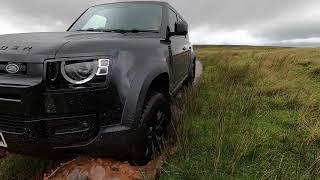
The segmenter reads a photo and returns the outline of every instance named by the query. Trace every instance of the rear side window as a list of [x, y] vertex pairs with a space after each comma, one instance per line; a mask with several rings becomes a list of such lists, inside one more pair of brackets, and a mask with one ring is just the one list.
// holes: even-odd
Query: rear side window
[[173, 10], [169, 9], [169, 24], [170, 32], [174, 32], [175, 30], [175, 24], [177, 21], [177, 16], [175, 12]]

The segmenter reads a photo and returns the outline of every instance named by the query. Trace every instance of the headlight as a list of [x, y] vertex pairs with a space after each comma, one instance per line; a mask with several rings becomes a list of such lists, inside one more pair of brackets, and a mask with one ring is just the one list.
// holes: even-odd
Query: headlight
[[63, 76], [69, 83], [76, 84], [82, 84], [86, 83], [90, 81], [97, 75], [97, 76], [106, 75], [108, 74], [109, 63], [109, 59], [98, 59], [100, 60], [84, 61], [85, 62], [77, 61], [70, 61], [62, 62], [61, 65], [61, 72]]

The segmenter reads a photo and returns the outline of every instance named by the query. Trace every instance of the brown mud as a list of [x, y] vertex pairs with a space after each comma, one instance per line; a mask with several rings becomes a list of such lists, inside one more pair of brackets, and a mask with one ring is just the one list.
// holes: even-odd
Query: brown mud
[[157, 172], [154, 170], [161, 166], [161, 160], [157, 160], [150, 162], [147, 166], [143, 167], [136, 167], [132, 166], [127, 163], [124, 163], [108, 159], [92, 159], [82, 157], [71, 161], [65, 164], [60, 168], [59, 168], [51, 175], [44, 179], [51, 180], [51, 179], [58, 180], [79, 180], [86, 179], [105, 180], [109, 179], [130, 180], [156, 179]]
[[167, 157], [172, 154], [176, 152], [176, 147], [175, 143], [176, 141], [175, 134], [173, 128], [173, 124], [169, 129], [168, 134], [169, 139], [167, 143], [166, 147], [162, 154], [144, 166], [133, 166], [126, 162], [122, 162], [111, 159], [95, 159], [87, 157], [81, 157], [74, 159], [62, 164], [58, 167], [51, 171], [50, 174], [45, 175], [44, 180], [151, 180], [158, 179], [160, 175], [162, 167]]

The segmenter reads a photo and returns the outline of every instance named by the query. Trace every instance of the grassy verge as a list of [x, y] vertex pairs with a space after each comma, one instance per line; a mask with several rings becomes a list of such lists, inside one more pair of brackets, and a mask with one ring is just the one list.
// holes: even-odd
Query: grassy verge
[[43, 174], [46, 170], [46, 168], [50, 165], [50, 161], [44, 161], [32, 158], [12, 154], [0, 160], [0, 179], [3, 180], [22, 180], [39, 179], [39, 180], [43, 178]]
[[180, 112], [175, 118], [178, 122], [178, 151], [166, 162], [162, 175], [162, 179], [318, 179], [320, 167], [320, 153], [319, 149], [320, 135], [320, 49], [307, 49], [248, 47], [205, 47], [195, 49], [204, 66], [204, 74], [197, 87], [185, 93], [182, 105], [178, 108]]

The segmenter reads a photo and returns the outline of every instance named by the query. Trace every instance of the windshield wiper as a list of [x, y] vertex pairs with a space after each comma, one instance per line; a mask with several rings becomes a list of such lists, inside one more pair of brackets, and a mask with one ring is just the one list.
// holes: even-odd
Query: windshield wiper
[[100, 29], [88, 28], [90, 29], [80, 29], [75, 31], [78, 31], [92, 32], [112, 32], [110, 30]]
[[80, 29], [76, 31], [94, 32], [108, 32], [123, 33], [123, 34], [128, 33], [139, 33], [143, 32], [154, 33], [159, 33], [159, 31], [153, 30], [148, 30], [132, 29], [98, 29], [91, 28], [87, 29]]
[[153, 30], [148, 30], [132, 29], [107, 29], [106, 31], [110, 32], [123, 33], [139, 33], [143, 32], [154, 33], [159, 33], [159, 31]]

